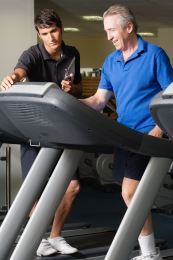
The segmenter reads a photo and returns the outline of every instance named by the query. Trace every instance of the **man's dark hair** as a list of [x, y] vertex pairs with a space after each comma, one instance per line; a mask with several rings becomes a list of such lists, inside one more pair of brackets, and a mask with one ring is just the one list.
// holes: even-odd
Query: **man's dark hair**
[[60, 18], [58, 14], [52, 9], [45, 9], [41, 10], [39, 14], [35, 17], [34, 21], [35, 27], [35, 29], [39, 32], [38, 28], [48, 28], [53, 24], [55, 24], [57, 27], [62, 28], [62, 23]]

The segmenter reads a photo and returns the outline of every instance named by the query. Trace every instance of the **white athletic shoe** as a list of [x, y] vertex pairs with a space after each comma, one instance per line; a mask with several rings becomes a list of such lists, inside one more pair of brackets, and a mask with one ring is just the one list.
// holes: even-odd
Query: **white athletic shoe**
[[73, 254], [79, 251], [78, 250], [78, 249], [69, 245], [65, 240], [63, 237], [59, 236], [55, 238], [48, 238], [48, 240], [51, 246], [55, 249], [62, 254]]
[[160, 253], [159, 249], [157, 247], [157, 254], [153, 254], [147, 255], [146, 256], [142, 255], [132, 258], [131, 260], [163, 260]]
[[49, 240], [43, 239], [42, 240], [36, 252], [37, 256], [47, 256], [52, 255], [58, 252], [56, 251], [58, 250], [56, 250], [52, 247], [48, 241]]

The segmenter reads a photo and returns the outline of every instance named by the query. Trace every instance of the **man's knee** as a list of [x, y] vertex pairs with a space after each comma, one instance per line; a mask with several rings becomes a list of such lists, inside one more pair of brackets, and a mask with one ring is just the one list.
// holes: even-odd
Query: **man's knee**
[[134, 192], [130, 190], [124, 189], [122, 187], [122, 193], [121, 194], [123, 199], [127, 206], [128, 205], [129, 205], [130, 202], [133, 196]]
[[128, 206], [134, 194], [139, 183], [139, 181], [131, 179], [125, 178], [124, 178], [122, 186], [122, 195], [123, 199], [127, 206]]

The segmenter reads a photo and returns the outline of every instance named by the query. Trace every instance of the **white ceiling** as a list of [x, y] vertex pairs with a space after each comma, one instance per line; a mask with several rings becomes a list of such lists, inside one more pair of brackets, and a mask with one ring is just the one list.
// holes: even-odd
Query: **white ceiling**
[[103, 26], [102, 22], [89, 22], [81, 20], [81, 15], [102, 15], [105, 10], [111, 5], [120, 3], [128, 6], [134, 13], [136, 17], [139, 27], [139, 31], [149, 31], [157, 33], [158, 28], [166, 28], [173, 27], [173, 0], [123, 0], [119, 1], [105, 0], [35, 0], [35, 12], [43, 8], [52, 8], [56, 10], [59, 14], [62, 20], [65, 27], [78, 27], [80, 30], [80, 34], [83, 35], [90, 36], [103, 33]]

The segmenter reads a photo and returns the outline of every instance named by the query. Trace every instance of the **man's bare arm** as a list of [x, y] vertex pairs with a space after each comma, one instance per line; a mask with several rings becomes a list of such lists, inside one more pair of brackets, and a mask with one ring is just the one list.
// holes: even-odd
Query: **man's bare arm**
[[80, 99], [80, 101], [93, 108], [98, 111], [101, 111], [106, 105], [108, 101], [112, 96], [112, 92], [104, 89], [100, 89], [100, 87], [93, 96], [83, 99]]

